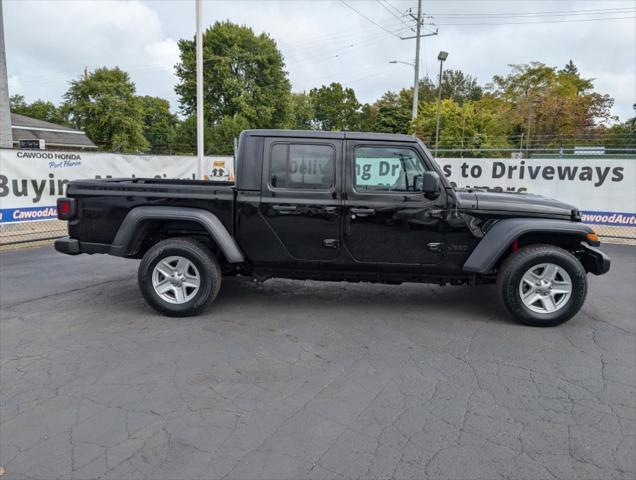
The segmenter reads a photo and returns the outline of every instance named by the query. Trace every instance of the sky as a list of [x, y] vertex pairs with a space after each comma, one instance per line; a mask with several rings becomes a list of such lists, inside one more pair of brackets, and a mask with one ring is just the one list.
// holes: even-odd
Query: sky
[[[623, 121], [635, 114], [632, 106], [636, 101], [636, 0], [614, 1], [593, 1], [423, 0], [423, 8], [429, 32], [438, 29], [438, 35], [422, 39], [420, 75], [437, 79], [439, 50], [450, 52], [444, 68], [459, 69], [477, 78], [481, 84], [509, 71], [508, 65], [538, 61], [560, 68], [572, 58], [584, 78], [593, 78], [596, 90], [615, 99], [613, 113]], [[174, 66], [179, 60], [177, 41], [182, 38], [193, 38], [195, 30], [195, 0], [57, 1], [1, 0], [4, 6], [5, 35], [10, 94], [22, 94], [29, 101], [41, 99], [60, 103], [70, 80], [79, 78], [88, 69], [117, 66], [129, 72], [139, 94], [159, 96], [170, 100], [172, 110], [178, 112], [178, 99], [174, 92]], [[406, 13], [417, 10], [417, 0], [277, 1], [204, 1], [204, 28], [219, 20], [228, 20], [251, 27], [257, 33], [266, 32], [276, 41], [284, 56], [293, 91], [306, 91], [335, 81], [354, 89], [360, 102], [372, 102], [388, 90], [396, 90], [413, 85], [413, 68], [406, 64], [389, 64], [391, 60], [414, 62], [416, 41], [399, 39], [412, 34]]]

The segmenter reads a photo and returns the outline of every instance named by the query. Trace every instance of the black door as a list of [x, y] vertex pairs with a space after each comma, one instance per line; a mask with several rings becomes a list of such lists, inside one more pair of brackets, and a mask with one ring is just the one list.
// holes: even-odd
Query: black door
[[336, 258], [339, 254], [340, 242], [341, 199], [339, 193], [341, 189], [341, 173], [338, 167], [341, 163], [342, 153], [342, 141], [329, 139], [299, 140], [280, 138], [272, 138], [265, 141], [261, 203], [261, 213], [278, 239], [290, 259], [304, 261], [328, 261]]
[[443, 188], [436, 199], [427, 198], [424, 193], [417, 191], [418, 180], [430, 167], [421, 153], [413, 147], [366, 141], [347, 141], [347, 157], [343, 231], [344, 244], [355, 261], [378, 264], [431, 265], [441, 262], [444, 254], [443, 210], [445, 206], [445, 193]]

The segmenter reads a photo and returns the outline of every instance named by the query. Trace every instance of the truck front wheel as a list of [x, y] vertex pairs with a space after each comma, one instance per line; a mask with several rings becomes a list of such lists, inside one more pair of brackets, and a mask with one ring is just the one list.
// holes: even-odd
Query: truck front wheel
[[163, 314], [170, 316], [181, 317], [195, 315], [215, 299], [220, 288], [221, 280], [221, 272], [218, 262], [211, 252], [202, 244], [192, 239], [186, 238], [175, 238], [161, 241], [149, 249], [141, 261], [138, 272], [138, 281], [141, 292], [145, 299], [154, 309]]
[[540, 244], [523, 247], [506, 259], [499, 272], [497, 279], [497, 286], [500, 298], [507, 309], [520, 323], [533, 326], [554, 326], [566, 322], [579, 311], [585, 300], [587, 292], [587, 284], [586, 271], [577, 258], [569, 252], [561, 248], [551, 245]]

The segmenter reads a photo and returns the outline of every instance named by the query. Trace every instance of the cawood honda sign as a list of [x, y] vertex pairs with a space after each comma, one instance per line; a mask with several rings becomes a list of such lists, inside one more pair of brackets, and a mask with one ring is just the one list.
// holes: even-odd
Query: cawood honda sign
[[[196, 179], [197, 158], [192, 156], [127, 155], [87, 152], [73, 152], [0, 149], [0, 223], [9, 223], [56, 219], [56, 198], [64, 195], [65, 186], [70, 180], [79, 179], [136, 177]], [[204, 178], [211, 180], [227, 180], [233, 168], [233, 157], [205, 157]]]

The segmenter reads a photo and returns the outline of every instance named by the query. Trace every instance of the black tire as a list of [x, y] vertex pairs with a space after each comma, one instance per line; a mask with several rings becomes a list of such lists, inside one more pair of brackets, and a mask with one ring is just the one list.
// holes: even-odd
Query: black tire
[[[145, 300], [157, 311], [168, 316], [181, 317], [196, 315], [215, 299], [219, 291], [221, 283], [221, 271], [217, 260], [208, 248], [195, 240], [188, 238], [174, 238], [162, 241], [156, 244], [147, 251], [139, 265], [138, 274], [138, 285]], [[161, 298], [153, 286], [152, 276], [156, 265], [161, 261], [173, 256], [184, 257], [194, 265], [198, 271], [200, 279], [199, 290], [186, 302], [178, 304], [169, 302]]]
[[[587, 282], [586, 271], [578, 259], [571, 253], [563, 249], [552, 245], [542, 244], [537, 244], [524, 247], [510, 255], [504, 262], [499, 271], [497, 279], [497, 288], [500, 299], [506, 308], [519, 323], [532, 326], [549, 327], [564, 323], [576, 314], [582, 306], [585, 300], [587, 292]], [[523, 275], [534, 266], [544, 263], [551, 263], [563, 268], [569, 276], [571, 281], [571, 293], [569, 298], [557, 311], [549, 313], [538, 313], [527, 307], [521, 299], [520, 286]]]

